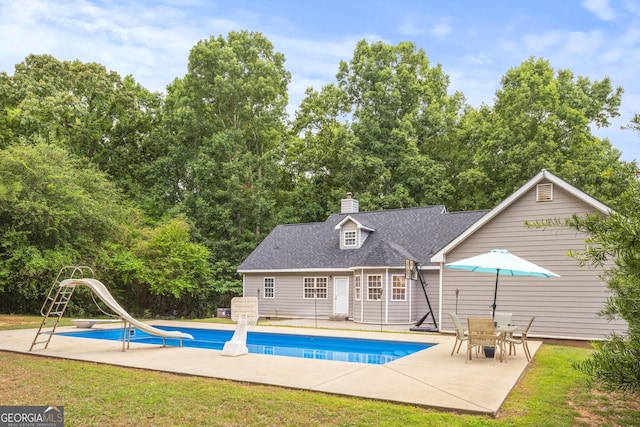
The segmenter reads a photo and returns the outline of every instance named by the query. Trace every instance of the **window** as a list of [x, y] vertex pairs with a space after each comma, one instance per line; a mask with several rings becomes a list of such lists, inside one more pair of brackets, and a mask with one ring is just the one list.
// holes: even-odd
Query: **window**
[[356, 246], [357, 244], [357, 236], [356, 231], [345, 231], [344, 234], [344, 246]]
[[327, 299], [328, 293], [328, 279], [325, 277], [305, 277], [304, 280], [304, 288], [303, 299]]
[[368, 301], [377, 301], [382, 299], [382, 275], [369, 275], [367, 278]]
[[406, 300], [406, 281], [404, 275], [392, 275], [392, 300], [398, 301], [402, 301]]
[[263, 283], [264, 298], [275, 298], [275, 278], [271, 277], [265, 277]]
[[355, 299], [356, 301], [360, 301], [362, 297], [361, 277], [360, 275], [356, 275], [354, 279]]

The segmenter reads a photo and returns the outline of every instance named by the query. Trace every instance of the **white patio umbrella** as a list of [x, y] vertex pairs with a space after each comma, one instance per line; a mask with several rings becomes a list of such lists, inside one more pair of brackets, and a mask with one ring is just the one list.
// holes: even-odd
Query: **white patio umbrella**
[[444, 267], [462, 269], [474, 272], [496, 273], [496, 278], [494, 296], [494, 301], [492, 307], [494, 317], [496, 307], [497, 293], [499, 276], [528, 276], [548, 278], [551, 277], [560, 277], [559, 275], [515, 255], [504, 249], [493, 249], [490, 252], [446, 264]]

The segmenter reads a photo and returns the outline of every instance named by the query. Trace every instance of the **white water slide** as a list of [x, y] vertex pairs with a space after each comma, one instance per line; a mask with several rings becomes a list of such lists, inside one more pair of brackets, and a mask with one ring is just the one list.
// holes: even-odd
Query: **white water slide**
[[117, 315], [126, 322], [135, 327], [143, 331], [152, 335], [163, 337], [163, 344], [165, 338], [170, 338], [179, 339], [182, 347], [182, 338], [193, 339], [192, 335], [178, 331], [168, 331], [156, 328], [146, 324], [134, 318], [125, 310], [120, 306], [107, 289], [105, 285], [96, 279], [88, 278], [80, 279], [67, 279], [60, 282], [60, 287], [73, 287], [83, 285], [88, 287]]

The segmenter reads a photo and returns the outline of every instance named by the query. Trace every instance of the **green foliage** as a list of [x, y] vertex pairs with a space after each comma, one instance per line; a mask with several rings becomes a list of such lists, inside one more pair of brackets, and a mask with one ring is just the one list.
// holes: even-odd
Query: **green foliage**
[[104, 282], [119, 284], [113, 293], [121, 300], [127, 300], [127, 308], [138, 315], [149, 312], [153, 315], [164, 315], [175, 312], [181, 316], [199, 315], [204, 318], [216, 308], [211, 306], [211, 294], [213, 290], [211, 282], [211, 272], [209, 264], [209, 252], [206, 247], [192, 241], [190, 227], [184, 216], [179, 216], [161, 222], [152, 228], [141, 223], [141, 218], [130, 218], [125, 241], [110, 244], [108, 254], [102, 261]]
[[[530, 58], [518, 67], [508, 70], [502, 79], [502, 88], [497, 91], [495, 105], [491, 108], [484, 106], [479, 111], [467, 109], [451, 157], [460, 181], [456, 188], [464, 190], [464, 194], [456, 194], [455, 200], [462, 200], [465, 206], [491, 208], [508, 196], [526, 181], [543, 169], [549, 170], [584, 191], [607, 203], [613, 202], [628, 184], [630, 173], [637, 165], [619, 161], [620, 153], [609, 141], [593, 137], [590, 126], [607, 126], [610, 119], [619, 116], [622, 88], [613, 88], [608, 78], [593, 82], [581, 76], [575, 77], [570, 70], [554, 70], [546, 60]], [[483, 190], [484, 203], [465, 200], [470, 187]]]
[[607, 217], [592, 215], [583, 217], [575, 216], [566, 221], [566, 225], [590, 234], [585, 250], [572, 254], [584, 264], [602, 265], [608, 260], [612, 260], [615, 264], [607, 270], [604, 277], [612, 294], [600, 314], [609, 318], [622, 318], [630, 325], [625, 336], [613, 335], [606, 341], [596, 344], [596, 351], [591, 359], [576, 366], [591, 375], [593, 380], [600, 382], [609, 388], [636, 391], [640, 389], [640, 310], [640, 220], [637, 215], [640, 210], [640, 183], [635, 180], [615, 205], [616, 210]]
[[116, 72], [106, 70], [104, 66], [94, 63], [83, 63], [79, 61], [59, 61], [49, 55], [29, 55], [23, 63], [17, 64], [14, 76], [0, 75], [0, 114], [0, 149], [18, 141], [24, 144], [48, 143], [62, 147], [77, 156], [89, 160], [101, 170], [109, 174], [117, 186], [134, 196], [140, 189], [137, 184], [140, 166], [155, 157], [154, 148], [149, 145], [148, 136], [153, 129], [160, 105], [159, 94], [152, 94], [138, 84], [129, 76], [122, 80]]
[[184, 218], [175, 218], [149, 231], [149, 233], [136, 249], [136, 253], [144, 260], [142, 264], [145, 278], [152, 293], [159, 295], [170, 295], [178, 299], [185, 294], [193, 295], [198, 285], [207, 281], [209, 252], [204, 246], [191, 242], [190, 237], [189, 225]]
[[[129, 76], [123, 78], [99, 64], [57, 60], [49, 55], [29, 55], [10, 76], [0, 72], [0, 276], [1, 310], [31, 311], [61, 265], [79, 263], [95, 266], [117, 297], [126, 298], [134, 311], [160, 314], [176, 310], [187, 316], [205, 315], [243, 289], [235, 268], [277, 223], [320, 221], [338, 210], [339, 200], [351, 190], [364, 210], [443, 204], [450, 210], [487, 209], [496, 205], [544, 167], [608, 205], [615, 202], [633, 178], [637, 163], [619, 161], [620, 153], [607, 141], [592, 136], [591, 126], [607, 126], [619, 113], [622, 89], [613, 87], [608, 78], [594, 82], [565, 70], [554, 70], [546, 60], [532, 58], [505, 73], [494, 106], [468, 107], [461, 92], [449, 93], [449, 77], [412, 43], [357, 42], [351, 60], [339, 63], [335, 81], [317, 90], [309, 87], [292, 123], [287, 123], [288, 84], [291, 78], [283, 57], [261, 33], [241, 31], [202, 40], [190, 50], [187, 74], [169, 84], [167, 96], [151, 93]], [[639, 129], [636, 115], [628, 128]]]
[[193, 224], [202, 243], [211, 251], [215, 288], [240, 290], [240, 283], [235, 268], [276, 224], [277, 214], [274, 201], [278, 196], [281, 171], [278, 162], [279, 143], [286, 134], [284, 123], [287, 96], [286, 89], [291, 76], [284, 68], [284, 58], [282, 54], [274, 52], [271, 43], [260, 34], [243, 31], [229, 33], [228, 38], [219, 37], [201, 41], [190, 51], [188, 72], [184, 79], [178, 79], [170, 86], [164, 111], [164, 133], [171, 144], [156, 165], [169, 165], [169, 175], [164, 168], [158, 167], [155, 172], [169, 177], [170, 181], [160, 176], [159, 180], [175, 199], [169, 203], [185, 213]]
[[621, 390], [632, 394], [640, 390], [640, 369], [637, 364], [640, 359], [640, 343], [638, 339], [638, 334], [625, 336], [613, 335], [605, 341], [593, 343], [596, 350], [590, 359], [575, 364], [576, 368], [590, 377], [590, 381], [596, 383], [604, 385], [608, 390]]
[[[446, 141], [447, 132], [456, 121], [463, 102], [461, 94], [447, 95], [448, 81], [440, 66], [432, 67], [423, 51], [407, 41], [393, 47], [381, 42], [370, 44], [363, 40], [358, 43], [352, 61], [340, 63], [336, 84], [326, 85], [319, 93], [310, 89], [297, 114], [293, 128], [296, 135], [302, 135], [304, 139], [293, 140], [286, 150], [286, 163], [296, 182], [296, 190], [301, 187], [305, 193], [314, 192], [323, 202], [339, 200], [348, 190], [355, 193], [364, 209], [396, 208], [441, 203], [444, 196], [451, 191], [445, 165], [437, 161], [437, 147]], [[335, 212], [335, 204], [323, 207], [321, 203], [311, 211], [329, 213]]]
[[41, 296], [48, 288], [61, 266], [79, 264], [92, 265], [94, 259], [102, 253], [103, 243], [119, 234], [119, 223], [124, 217], [124, 209], [119, 203], [120, 195], [106, 177], [88, 164], [81, 161], [60, 148], [43, 144], [32, 146], [11, 146], [0, 151], [0, 180], [8, 190], [3, 191], [0, 206], [0, 292], [4, 293], [2, 311], [31, 310], [42, 303]]

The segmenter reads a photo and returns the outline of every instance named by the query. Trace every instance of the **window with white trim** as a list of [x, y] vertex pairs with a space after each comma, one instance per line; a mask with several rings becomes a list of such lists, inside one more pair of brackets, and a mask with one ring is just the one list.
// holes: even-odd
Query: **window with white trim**
[[355, 231], [344, 231], [344, 245], [345, 247], [349, 247], [356, 246], [357, 244], [357, 232]]
[[372, 301], [378, 301], [382, 299], [382, 275], [367, 275], [367, 300]]
[[303, 280], [303, 285], [304, 289], [303, 298], [306, 299], [327, 299], [328, 295], [328, 277], [305, 277]]
[[265, 277], [263, 281], [263, 294], [264, 298], [275, 298], [275, 278], [273, 277]]
[[354, 279], [355, 299], [356, 301], [360, 301], [362, 298], [362, 294], [361, 277], [360, 275], [356, 275]]
[[404, 275], [392, 275], [392, 300], [397, 301], [406, 301], [406, 280]]

